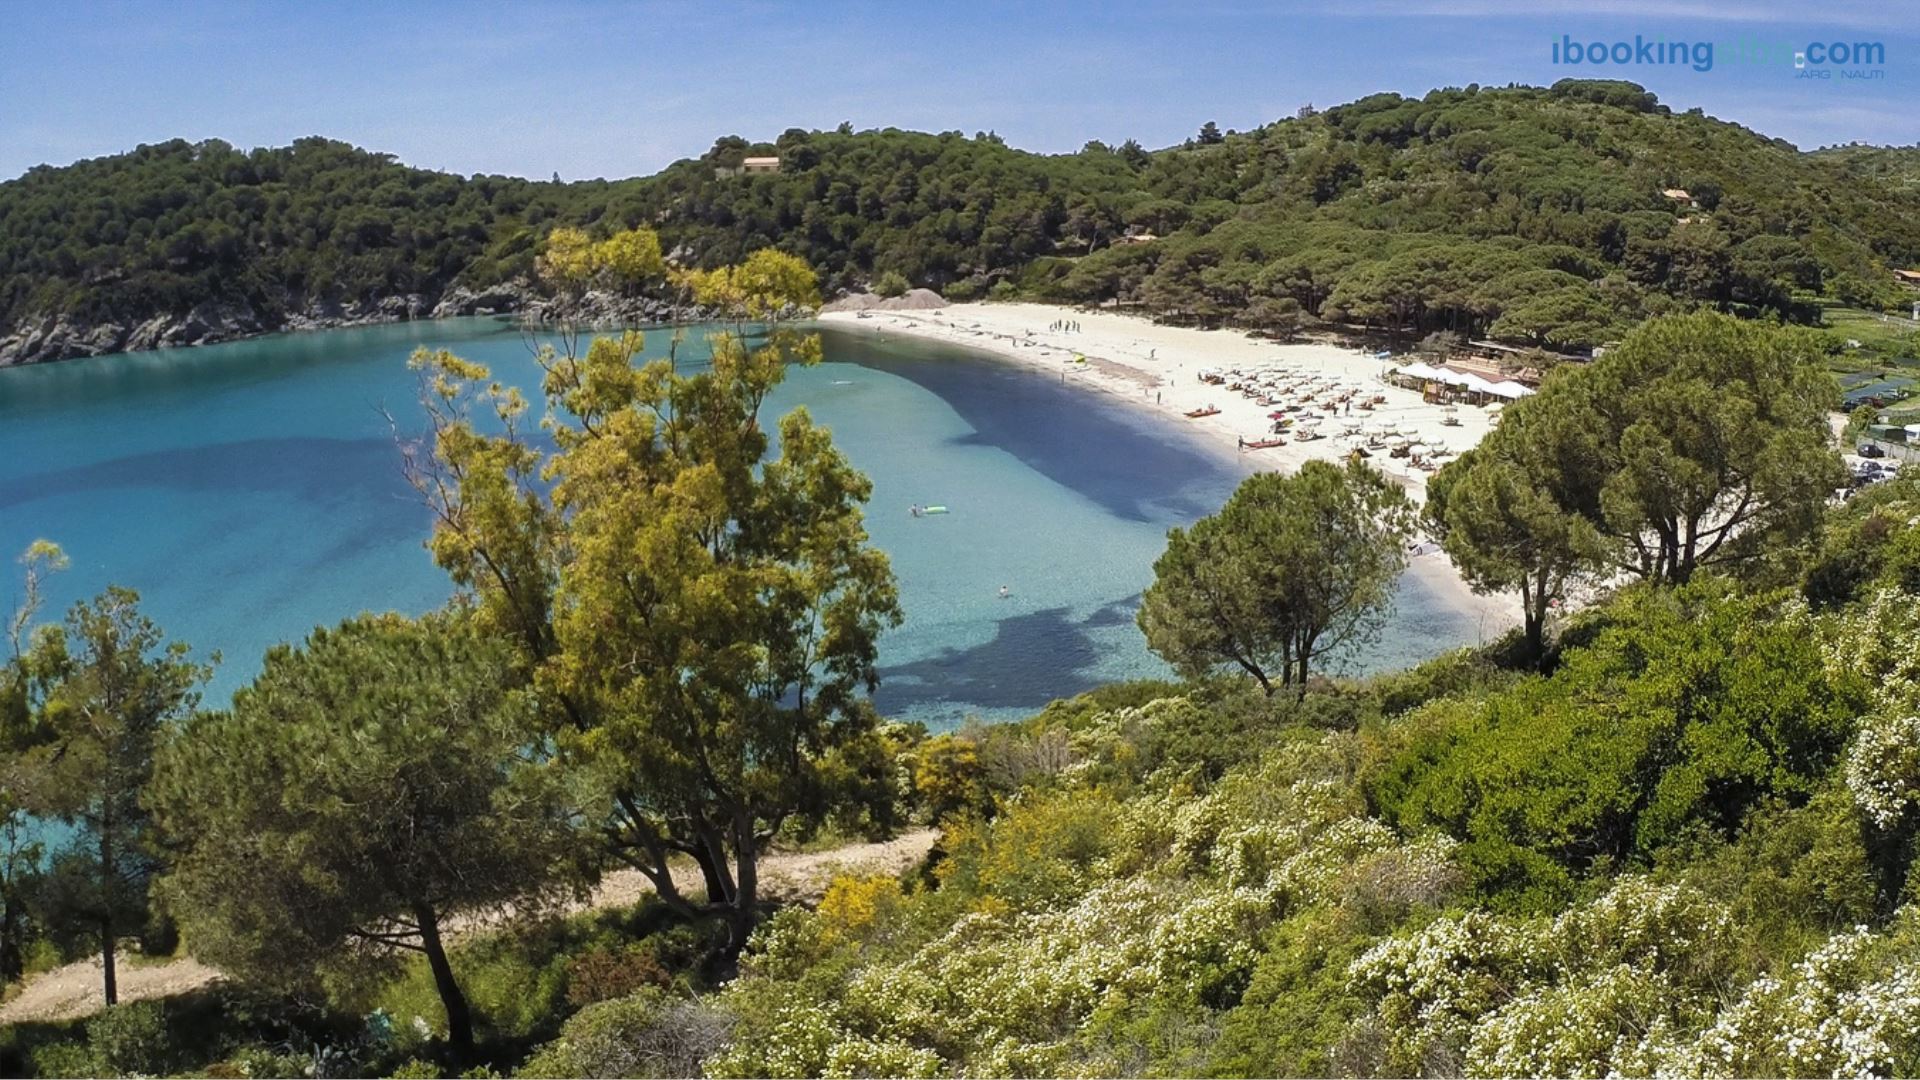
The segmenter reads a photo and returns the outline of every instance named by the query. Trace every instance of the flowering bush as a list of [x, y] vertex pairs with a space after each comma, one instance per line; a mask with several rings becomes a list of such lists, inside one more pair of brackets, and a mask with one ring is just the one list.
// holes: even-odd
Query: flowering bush
[[817, 908], [820, 935], [823, 943], [830, 946], [843, 942], [860, 940], [902, 903], [902, 893], [898, 880], [885, 874], [865, 877], [841, 876], [830, 882]]
[[1719, 1076], [1907, 1076], [1920, 1061], [1920, 967], [1909, 947], [1902, 956], [1886, 957], [1887, 941], [1862, 928], [1832, 937], [1782, 978], [1762, 977], [1696, 1037], [1649, 1039], [1645, 1051], [1633, 1062], [1648, 1074]]
[[[1062, 1076], [1166, 1072], [1269, 1073], [1315, 1069], [1389, 1075], [1881, 1075], [1920, 1067], [1920, 914], [1884, 933], [1808, 934], [1769, 957], [1733, 916], [1755, 893], [1720, 889], [1713, 875], [1618, 875], [1601, 893], [1550, 915], [1503, 914], [1480, 906], [1437, 915], [1467, 892], [1460, 845], [1430, 821], [1411, 839], [1369, 814], [1360, 769], [1370, 750], [1358, 734], [1333, 732], [1288, 737], [1212, 780], [1169, 759], [1143, 781], [1115, 771], [1162, 722], [1190, 720], [1196, 706], [1186, 699], [1086, 716], [1073, 734], [1072, 764], [999, 801], [998, 817], [950, 822], [938, 889], [903, 892], [892, 878], [843, 879], [831, 885], [817, 912], [784, 911], [761, 930], [724, 1002], [735, 1018], [735, 1041], [704, 1063], [708, 1076], [997, 1075]], [[1865, 726], [1845, 769], [1853, 798], [1905, 816], [1920, 792], [1920, 729], [1877, 720]], [[1760, 822], [1785, 821], [1774, 858], [1804, 863], [1805, 807], [1789, 805]], [[1829, 771], [1818, 794], [1851, 822], [1851, 810]], [[1567, 875], [1583, 889], [1603, 877]]]
[[1550, 970], [1551, 956], [1540, 925], [1506, 920], [1474, 910], [1459, 916], [1437, 920], [1412, 934], [1383, 941], [1352, 964], [1349, 970], [1349, 991], [1374, 1002], [1380, 1028], [1384, 1030], [1388, 1066], [1404, 1073], [1422, 1072], [1422, 1064], [1439, 1054], [1457, 1061], [1464, 1053], [1475, 1022], [1511, 1000], [1522, 987], [1536, 983]]
[[1351, 988], [1376, 1004], [1355, 1026], [1387, 1043], [1386, 1068], [1413, 1073], [1447, 1062], [1471, 1076], [1906, 1076], [1920, 1060], [1920, 913], [1905, 913], [1891, 934], [1877, 935], [1863, 927], [1832, 937], [1783, 976], [1757, 978], [1729, 1005], [1723, 996], [1738, 974], [1728, 941], [1733, 928], [1725, 908], [1694, 890], [1629, 877], [1604, 895], [1553, 920], [1502, 920], [1474, 911], [1381, 943], [1350, 966]]
[[1920, 802], [1920, 716], [1904, 713], [1890, 715], [1876, 714], [1863, 719], [1845, 760], [1844, 775], [1847, 788], [1862, 813], [1883, 830], [1897, 827]]
[[1829, 673], [1857, 679], [1887, 702], [1913, 702], [1920, 693], [1920, 610], [1910, 595], [1894, 590], [1882, 590], [1873, 595], [1861, 608], [1836, 615], [1825, 621], [1822, 645]]

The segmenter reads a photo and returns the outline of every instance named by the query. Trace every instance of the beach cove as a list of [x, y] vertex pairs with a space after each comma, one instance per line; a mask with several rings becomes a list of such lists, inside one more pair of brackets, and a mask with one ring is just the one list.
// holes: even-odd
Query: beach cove
[[[404, 482], [384, 408], [406, 425], [419, 423], [414, 380], [404, 361], [416, 346], [443, 347], [491, 365], [503, 380], [531, 389], [538, 374], [519, 329], [496, 319], [461, 319], [284, 335], [203, 347], [112, 356], [0, 371], [0, 549], [14, 555], [39, 536], [64, 545], [74, 566], [50, 582], [47, 617], [112, 583], [138, 588], [157, 623], [201, 654], [223, 654], [207, 703], [218, 706], [256, 670], [265, 648], [364, 610], [424, 611], [445, 600], [450, 586], [422, 549], [428, 517]], [[1253, 464], [1198, 426], [1180, 427], [1093, 382], [934, 340], [851, 331], [832, 318], [822, 323], [826, 362], [792, 372], [769, 406], [776, 413], [805, 405], [874, 485], [868, 528], [899, 576], [906, 623], [882, 639], [881, 710], [937, 728], [1025, 717], [1049, 701], [1119, 679], [1165, 675], [1132, 621], [1167, 530], [1214, 511]], [[1506, 624], [1467, 603], [1427, 557], [1414, 560], [1383, 639], [1346, 670], [1385, 670], [1498, 635]], [[913, 518], [912, 505], [948, 505], [947, 515]], [[670, 334], [650, 332], [648, 355], [664, 354]], [[0, 599], [18, 592], [10, 571]]]
[[[1034, 303], [966, 303], [931, 309], [828, 312], [820, 322], [877, 336], [898, 335], [977, 350], [1051, 374], [1062, 384], [1106, 395], [1160, 426], [1195, 438], [1245, 472], [1264, 470], [1295, 471], [1308, 460], [1343, 460], [1352, 441], [1339, 435], [1342, 426], [1328, 423], [1322, 438], [1257, 449], [1244, 448], [1269, 433], [1271, 408], [1201, 379], [1202, 374], [1237, 369], [1283, 369], [1347, 382], [1385, 400], [1351, 422], [1389, 426], [1456, 454], [1477, 444], [1496, 422], [1496, 411], [1436, 405], [1384, 377], [1391, 364], [1359, 349], [1324, 343], [1276, 342], [1229, 330], [1205, 330], [1164, 325], [1139, 316]], [[1519, 623], [1518, 602], [1510, 595], [1479, 596], [1466, 585], [1445, 554], [1427, 544], [1409, 562], [1407, 575], [1490, 638]], [[1416, 502], [1424, 502], [1427, 475], [1401, 459], [1377, 452], [1369, 463], [1403, 486]]]

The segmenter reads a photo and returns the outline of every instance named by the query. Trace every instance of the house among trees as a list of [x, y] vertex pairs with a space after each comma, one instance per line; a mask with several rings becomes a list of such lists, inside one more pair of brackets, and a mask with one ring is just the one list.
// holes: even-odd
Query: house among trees
[[1131, 245], [1151, 243], [1159, 239], [1156, 234], [1140, 226], [1129, 226], [1124, 233], [1113, 242], [1119, 245]]
[[1662, 195], [1670, 201], [1683, 203], [1696, 208], [1698, 204], [1690, 193], [1684, 189], [1670, 188], [1663, 190]]
[[1893, 269], [1892, 273], [1897, 282], [1911, 288], [1920, 288], [1920, 270], [1910, 269]]
[[781, 158], [777, 156], [750, 156], [742, 159], [738, 167], [720, 166], [715, 168], [715, 175], [722, 178], [747, 173], [780, 173]]

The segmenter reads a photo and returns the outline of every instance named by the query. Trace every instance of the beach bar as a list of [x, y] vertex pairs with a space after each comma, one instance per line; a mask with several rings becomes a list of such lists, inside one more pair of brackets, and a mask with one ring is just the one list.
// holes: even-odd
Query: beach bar
[[1462, 398], [1473, 404], [1483, 404], [1490, 400], [1512, 401], [1534, 394], [1534, 390], [1516, 381], [1508, 380], [1493, 381], [1473, 373], [1458, 371], [1444, 366], [1436, 367], [1419, 361], [1392, 369], [1391, 375], [1405, 385], [1420, 390], [1430, 399], [1449, 396]]

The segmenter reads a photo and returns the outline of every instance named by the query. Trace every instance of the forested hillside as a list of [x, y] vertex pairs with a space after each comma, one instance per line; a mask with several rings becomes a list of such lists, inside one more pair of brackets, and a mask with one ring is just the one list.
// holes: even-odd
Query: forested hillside
[[[1675, 114], [1632, 83], [1564, 81], [1552, 88], [1440, 89], [1417, 101], [1388, 93], [1237, 134], [1206, 127], [1189, 143], [1150, 153], [1132, 142], [1047, 157], [1012, 149], [990, 134], [790, 130], [770, 144], [730, 137], [650, 178], [565, 184], [432, 173], [320, 138], [247, 153], [218, 142], [148, 146], [126, 155], [37, 170], [0, 186], [0, 341], [14, 360], [258, 331], [303, 319], [412, 317], [471, 309], [447, 293], [529, 281], [536, 252], [554, 225], [655, 229], [676, 262], [707, 268], [771, 245], [802, 256], [821, 271], [829, 292], [858, 287], [888, 271], [958, 299], [1019, 293], [1079, 302], [1125, 300], [1177, 319], [1287, 329], [1314, 318], [1416, 332], [1445, 329], [1540, 345], [1584, 347], [1610, 340], [1641, 317], [1691, 305], [1814, 323], [1823, 301], [1886, 309], [1903, 301], [1887, 269], [1920, 264], [1920, 197], [1911, 152], [1848, 148], [1812, 153], [1697, 113]], [[749, 153], [781, 156], [779, 174], [740, 174], [733, 168]], [[203, 326], [131, 329], [148, 320], [178, 321], [198, 309]]]
[[66, 313], [87, 321], [140, 320], [214, 301], [280, 311], [311, 297], [351, 301], [440, 290], [462, 274], [484, 283], [529, 269], [532, 245], [564, 203], [566, 188], [501, 177], [462, 178], [398, 165], [391, 157], [312, 137], [283, 148], [242, 151], [217, 141], [194, 144], [179, 140], [61, 168], [38, 168], [0, 187], [0, 326], [14, 326], [30, 315]]

